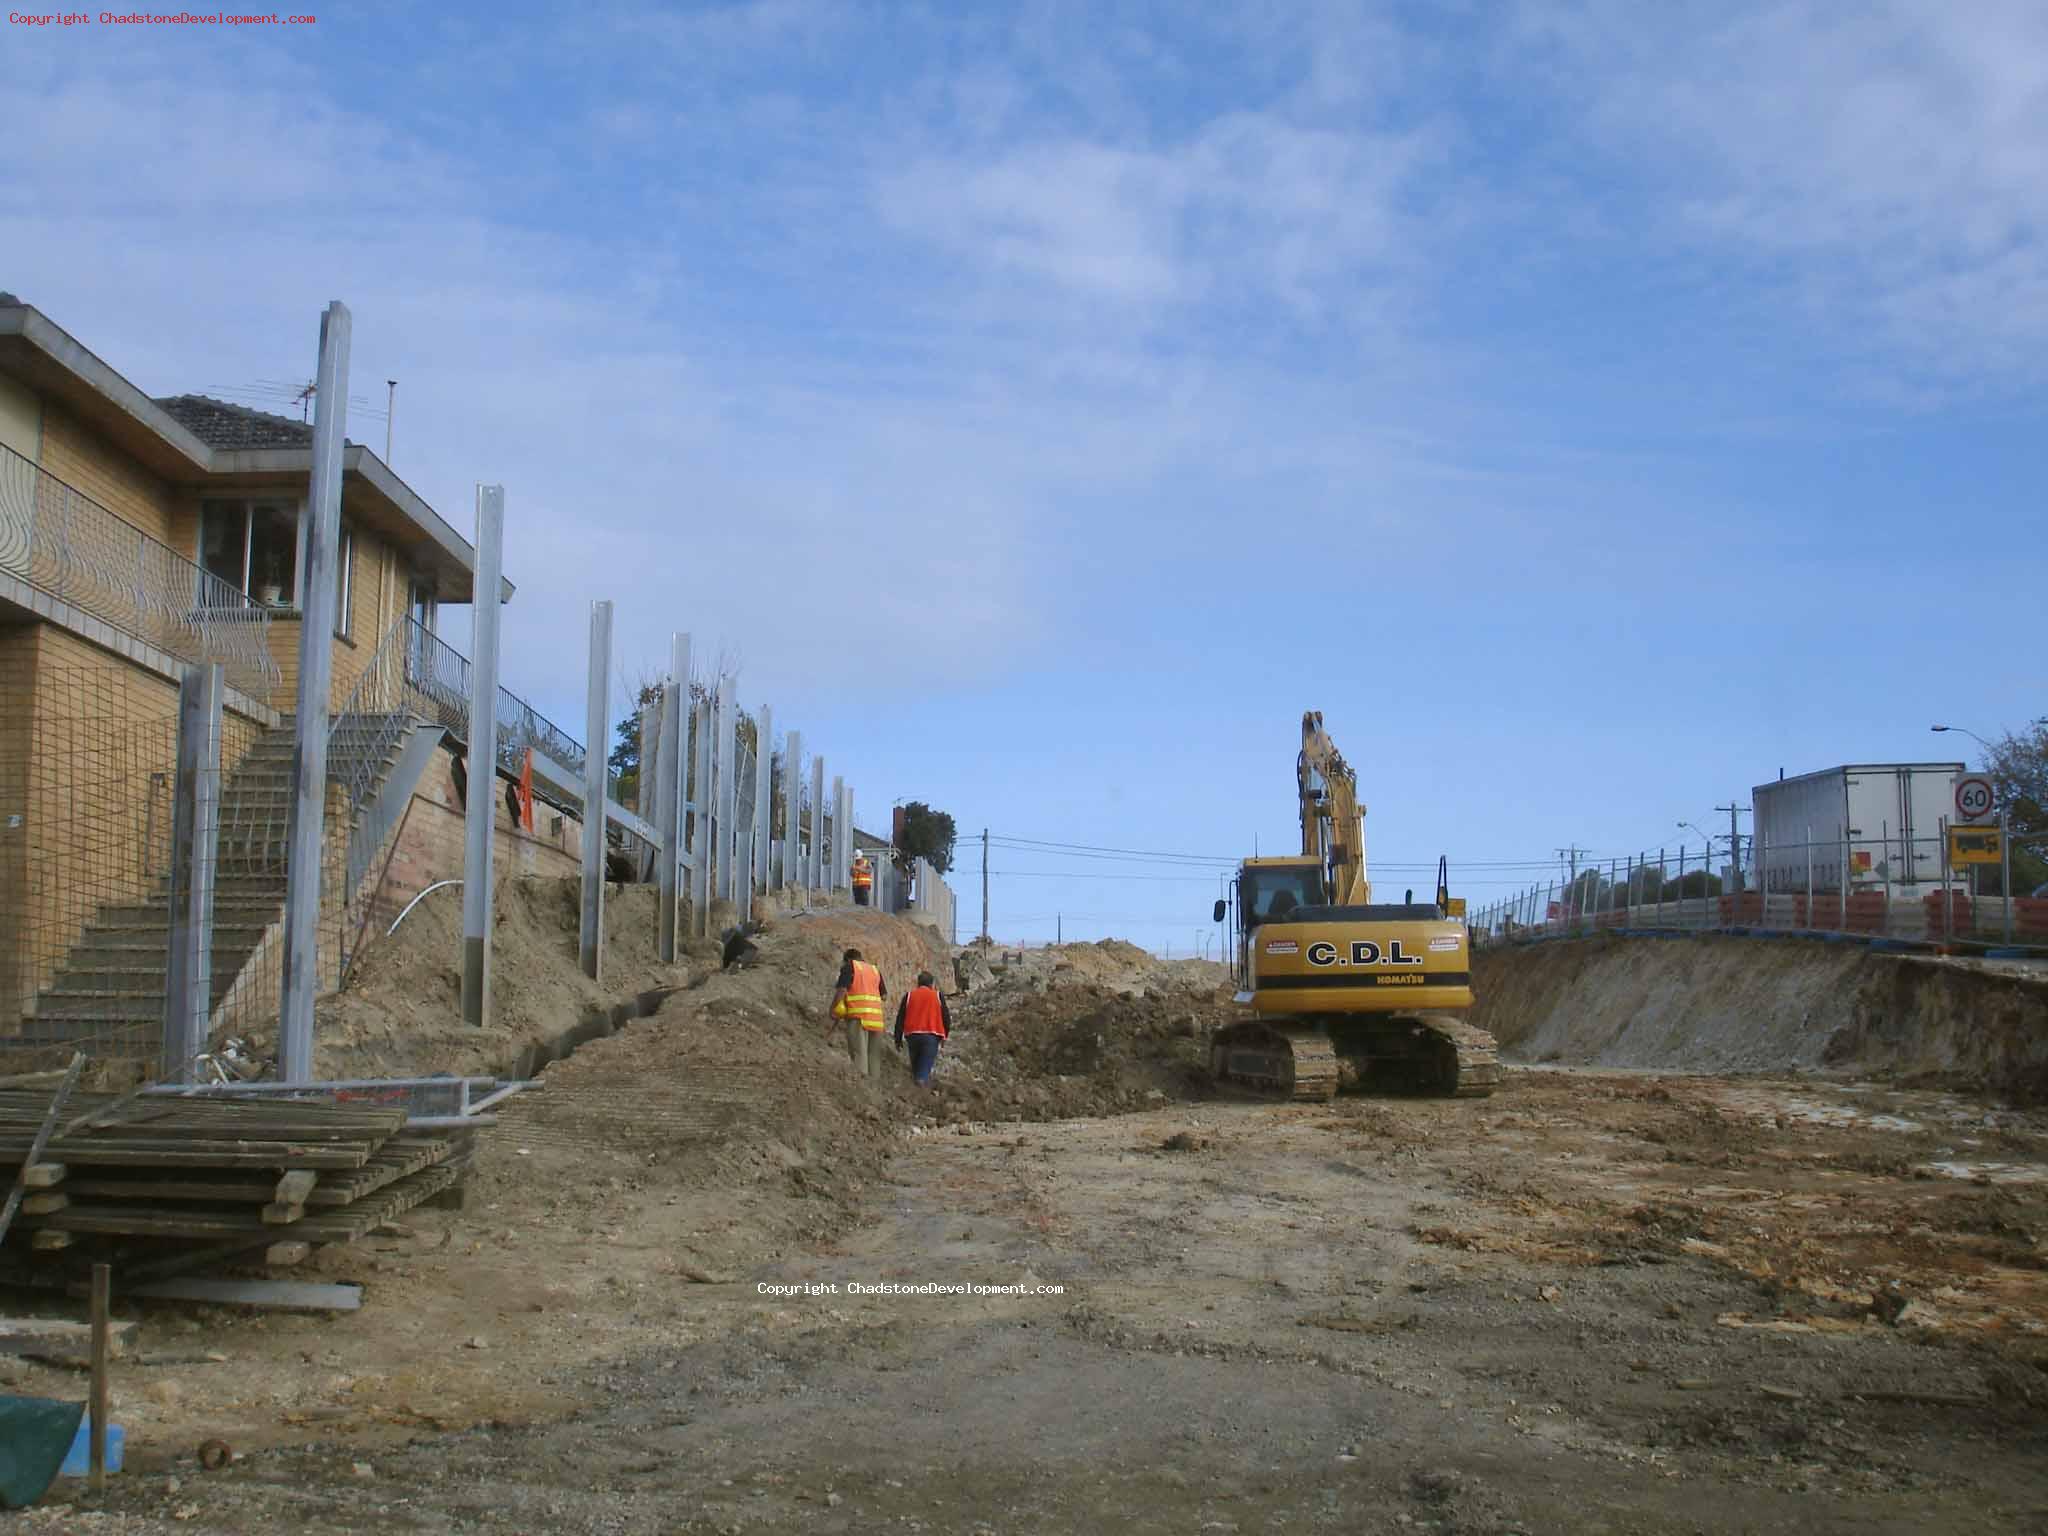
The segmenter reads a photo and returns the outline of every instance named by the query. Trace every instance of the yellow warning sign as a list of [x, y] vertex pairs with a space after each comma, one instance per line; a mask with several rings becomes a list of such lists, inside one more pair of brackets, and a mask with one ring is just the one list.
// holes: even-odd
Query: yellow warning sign
[[1950, 828], [1950, 862], [1952, 866], [1983, 865], [2000, 865], [2002, 853], [2002, 835], [1999, 828], [1956, 825]]

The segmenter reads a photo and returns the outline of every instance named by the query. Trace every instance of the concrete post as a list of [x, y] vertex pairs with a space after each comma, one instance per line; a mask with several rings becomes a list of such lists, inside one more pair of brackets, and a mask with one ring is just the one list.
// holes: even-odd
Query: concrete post
[[611, 659], [613, 604], [609, 599], [592, 602], [590, 618], [582, 838], [583, 871], [579, 955], [582, 971], [593, 980], [601, 980], [604, 890], [607, 842], [607, 743], [610, 735], [608, 694]]
[[733, 848], [733, 894], [731, 898], [737, 914], [743, 916], [749, 906], [748, 895], [753, 877], [754, 817], [747, 803], [747, 792], [753, 781], [754, 765], [738, 735], [737, 711], [735, 721], [735, 769], [733, 794], [735, 809]]
[[845, 857], [845, 847], [847, 842], [845, 812], [845, 790], [843, 778], [835, 775], [832, 782], [832, 805], [831, 834], [827, 886], [835, 891], [845, 889], [848, 862]]
[[844, 813], [845, 834], [841, 856], [841, 879], [846, 889], [851, 890], [852, 863], [856, 850], [855, 841], [852, 787], [848, 786], [844, 789], [842, 802]]
[[308, 501], [300, 526], [303, 589], [299, 593], [301, 619], [292, 801], [289, 821], [280, 1008], [280, 1079], [288, 1084], [311, 1081], [313, 1068], [313, 1016], [316, 997], [334, 621], [336, 606], [335, 557], [338, 535], [352, 317], [344, 304], [334, 300], [322, 315]]
[[180, 688], [169, 895], [170, 931], [160, 1079], [168, 1084], [193, 1082], [193, 1063], [206, 1045], [211, 1011], [210, 959], [218, 838], [223, 673], [220, 664], [184, 667]]
[[802, 774], [801, 733], [793, 730], [789, 734], [784, 756], [782, 790], [784, 806], [784, 847], [779, 881], [784, 888], [801, 883], [801, 872], [799, 858], [802, 844], [800, 823]]
[[752, 880], [742, 919], [751, 917], [753, 892], [771, 889], [773, 724], [772, 709], [764, 704], [757, 713], [754, 802], [756, 810], [753, 829]]
[[715, 771], [716, 892], [720, 899], [734, 901], [737, 800], [735, 775], [737, 752], [736, 678], [727, 674], [718, 680], [716, 740], [717, 765]]
[[657, 859], [657, 881], [659, 896], [658, 957], [669, 965], [676, 961], [679, 920], [678, 890], [685, 853], [683, 812], [687, 789], [685, 765], [688, 732], [683, 722], [687, 697], [691, 642], [688, 633], [672, 634], [669, 674], [662, 688], [658, 760], [659, 780], [656, 786], [656, 827], [664, 842]]
[[498, 801], [496, 721], [504, 495], [502, 486], [478, 485], [476, 492], [476, 550], [474, 574], [472, 677], [468, 739], [468, 792], [465, 808], [465, 868], [463, 892], [464, 956], [462, 1007], [464, 1023], [481, 1028], [491, 1017], [490, 961], [494, 885], [493, 834]]
[[708, 697], [695, 702], [692, 710], [693, 730], [693, 770], [696, 787], [691, 802], [694, 819], [694, 833], [692, 838], [691, 891], [692, 910], [691, 929], [693, 936], [702, 937], [708, 933], [712, 840], [710, 823], [712, 758], [711, 701]]
[[807, 862], [806, 891], [822, 889], [824, 871], [823, 854], [825, 842], [824, 758], [818, 756], [813, 758], [811, 796], [811, 845]]

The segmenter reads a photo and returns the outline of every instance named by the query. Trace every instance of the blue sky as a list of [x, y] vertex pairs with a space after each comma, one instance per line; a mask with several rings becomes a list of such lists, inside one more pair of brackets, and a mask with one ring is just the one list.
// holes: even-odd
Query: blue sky
[[[351, 304], [357, 395], [399, 378], [395, 467], [460, 527], [479, 479], [508, 487], [507, 682], [578, 730], [587, 601], [618, 602], [622, 681], [655, 670], [673, 628], [738, 662], [743, 702], [771, 702], [875, 812], [904, 796], [1023, 838], [1224, 856], [1290, 842], [1299, 713], [1317, 707], [1358, 771], [1385, 885], [1448, 852], [1481, 900], [1568, 842], [1616, 856], [1664, 841], [1782, 768], [1949, 756], [1936, 719], [1991, 733], [2048, 711], [2041, 596], [2048, 313], [2048, 11], [2030, 0], [1867, 4], [1313, 4], [891, 6], [764, 0], [720, 6], [338, 7], [308, 29], [8, 29], [0, 100], [14, 152], [0, 187], [0, 279], [156, 394], [307, 374], [324, 302]], [[1094, 867], [1007, 850], [995, 862], [993, 927], [1006, 938], [1114, 934], [1184, 950], [1214, 888], [1205, 872], [1115, 864], [1120, 880], [1024, 874]]]

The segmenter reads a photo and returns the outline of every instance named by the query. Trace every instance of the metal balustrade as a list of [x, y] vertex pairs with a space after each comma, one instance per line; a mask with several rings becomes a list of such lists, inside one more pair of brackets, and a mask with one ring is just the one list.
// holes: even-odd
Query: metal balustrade
[[221, 662], [228, 684], [255, 702], [271, 705], [282, 676], [268, 644], [269, 611], [232, 584], [221, 580], [10, 448], [0, 445], [0, 571], [67, 603], [123, 633], [185, 662]]

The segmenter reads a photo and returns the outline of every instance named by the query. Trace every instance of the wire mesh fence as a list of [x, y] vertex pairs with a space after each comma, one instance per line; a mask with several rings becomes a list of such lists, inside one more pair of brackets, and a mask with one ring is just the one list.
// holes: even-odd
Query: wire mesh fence
[[1998, 865], [1971, 860], [1969, 837], [1845, 837], [1774, 844], [1744, 841], [1738, 863], [1706, 846], [1662, 849], [1581, 866], [1468, 914], [1474, 941], [1481, 944], [1618, 931], [1701, 931], [1719, 929], [1860, 936], [1937, 943], [2048, 945], [2048, 900], [2004, 894]]
[[[155, 1059], [161, 1036], [170, 909], [169, 882], [177, 755], [176, 691], [110, 659], [104, 665], [0, 665], [0, 713], [30, 726], [0, 738], [0, 803], [8, 808], [0, 842], [0, 1048], [14, 1064], [24, 1057], [56, 1059], [80, 1049], [96, 1060]], [[261, 728], [237, 715], [225, 722], [222, 749], [231, 758], [247, 754]]]
[[271, 704], [282, 675], [269, 643], [269, 610], [10, 448], [0, 445], [0, 571], [70, 604], [86, 614], [181, 661], [222, 663], [227, 684], [258, 704]]

